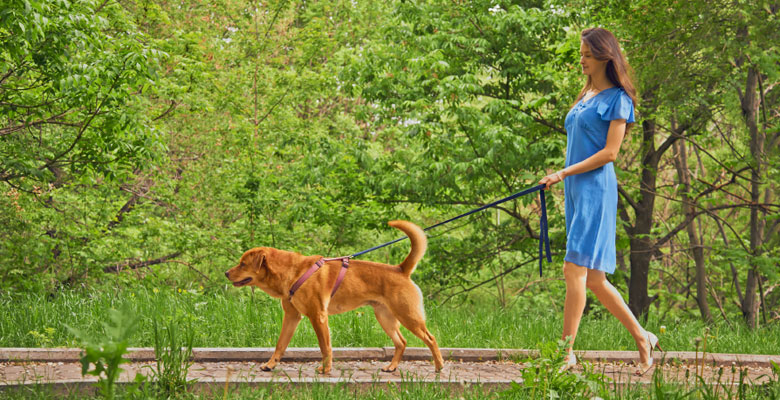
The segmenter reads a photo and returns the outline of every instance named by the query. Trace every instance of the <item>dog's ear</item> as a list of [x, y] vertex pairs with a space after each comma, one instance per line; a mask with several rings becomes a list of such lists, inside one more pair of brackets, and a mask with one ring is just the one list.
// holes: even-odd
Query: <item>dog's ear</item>
[[252, 268], [259, 273], [264, 272], [265, 274], [274, 273], [271, 265], [272, 253], [269, 249], [261, 248], [254, 251], [249, 261]]
[[246, 262], [250, 268], [256, 271], [260, 271], [263, 267], [266, 258], [265, 253], [262, 249], [254, 249], [248, 256]]

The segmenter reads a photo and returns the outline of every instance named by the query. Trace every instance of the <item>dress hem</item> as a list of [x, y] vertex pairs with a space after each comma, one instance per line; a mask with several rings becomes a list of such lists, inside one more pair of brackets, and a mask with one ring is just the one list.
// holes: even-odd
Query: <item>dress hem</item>
[[579, 253], [567, 251], [564, 260], [572, 263], [576, 265], [590, 269], [604, 272], [608, 274], [613, 274], [615, 270], [616, 265], [605, 265], [602, 263], [595, 263], [590, 257], [579, 254]]

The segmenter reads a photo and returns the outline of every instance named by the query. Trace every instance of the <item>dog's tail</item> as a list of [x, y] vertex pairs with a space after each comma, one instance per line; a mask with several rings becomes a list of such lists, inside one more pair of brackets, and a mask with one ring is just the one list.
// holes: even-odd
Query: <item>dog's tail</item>
[[410, 276], [425, 253], [427, 246], [427, 238], [425, 232], [418, 226], [408, 221], [397, 220], [387, 223], [392, 227], [396, 228], [404, 232], [409, 237], [411, 244], [411, 249], [409, 254], [399, 266], [403, 273], [408, 277]]

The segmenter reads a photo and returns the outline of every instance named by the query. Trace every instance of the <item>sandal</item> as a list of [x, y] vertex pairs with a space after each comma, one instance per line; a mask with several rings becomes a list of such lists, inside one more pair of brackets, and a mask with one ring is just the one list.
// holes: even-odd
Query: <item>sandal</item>
[[577, 364], [577, 360], [575, 355], [572, 351], [566, 356], [565, 361], [565, 363], [559, 368], [559, 372], [565, 372], [573, 368]]
[[661, 351], [663, 351], [659, 344], [659, 340], [656, 335], [650, 332], [646, 331], [646, 334], [650, 349], [650, 356], [646, 364], [638, 363], [639, 369], [635, 373], [636, 376], [642, 376], [653, 367], [653, 359], [652, 354], [654, 349], [657, 348]]

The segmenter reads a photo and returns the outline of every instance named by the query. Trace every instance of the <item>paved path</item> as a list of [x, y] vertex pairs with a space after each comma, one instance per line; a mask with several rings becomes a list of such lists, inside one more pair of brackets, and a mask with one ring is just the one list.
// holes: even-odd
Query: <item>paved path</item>
[[[318, 349], [290, 349], [274, 371], [266, 372], [259, 368], [274, 349], [243, 349], [195, 349], [188, 378], [197, 379], [198, 385], [222, 387], [228, 383], [235, 384], [245, 383], [252, 385], [282, 383], [303, 384], [316, 382], [366, 385], [380, 383], [436, 382], [455, 385], [480, 384], [491, 386], [506, 386], [513, 382], [521, 382], [523, 369], [528, 366], [523, 362], [536, 352], [525, 350], [459, 349], [442, 349], [447, 360], [441, 373], [435, 373], [427, 348], [409, 348], [397, 371], [390, 373], [381, 372], [380, 368], [386, 365], [392, 353], [393, 348], [334, 349], [335, 361], [330, 375], [320, 375], [315, 372], [320, 355]], [[78, 349], [7, 349], [0, 349], [0, 388], [35, 383], [45, 383], [60, 387], [87, 386], [98, 378], [92, 376], [82, 377]], [[719, 382], [726, 384], [739, 381], [740, 372], [746, 373], [747, 383], [762, 383], [773, 378], [770, 360], [780, 364], [780, 356], [711, 354], [695, 357], [693, 353], [670, 352], [665, 355], [666, 363], [660, 367], [666, 379], [679, 381], [694, 380], [697, 375], [712, 383]], [[635, 367], [631, 364], [637, 352], [586, 351], [578, 353], [578, 358], [590, 364], [594, 372], [601, 373], [617, 384], [648, 383], [652, 377], [652, 370], [641, 377], [634, 376]], [[154, 365], [152, 349], [133, 349], [127, 357], [133, 361], [122, 367], [126, 370], [118, 380], [125, 382], [132, 380], [136, 373], [151, 375]], [[573, 371], [582, 372], [582, 365]]]

